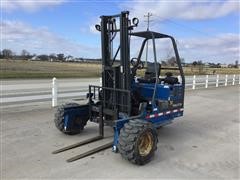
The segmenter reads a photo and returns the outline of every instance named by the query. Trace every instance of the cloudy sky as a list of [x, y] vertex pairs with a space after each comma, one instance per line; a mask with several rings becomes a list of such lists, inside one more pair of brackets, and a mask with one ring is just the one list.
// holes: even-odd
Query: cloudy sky
[[116, 14], [123, 10], [129, 10], [131, 17], [138, 17], [140, 20], [139, 26], [135, 31], [146, 29], [146, 24], [144, 15], [150, 12], [152, 13], [150, 27], [150, 29], [156, 31], [172, 35], [176, 38], [181, 57], [185, 58], [187, 62], [198, 60], [225, 63], [232, 63], [236, 60], [239, 60], [240, 42], [239, 31], [240, 13], [240, 5], [239, 1], [186, 1], [148, 1], [144, 0], [134, 1], [123, 1], [105, 0], [107, 1], [89, 0], [38, 0], [1, 0], [1, 20], [0, 24], [1, 38], [1, 49], [8, 48], [19, 54], [23, 48], [32, 53], [40, 54], [61, 53], [78, 57], [96, 58], [100, 56], [100, 34], [93, 28], [96, 23], [99, 23], [99, 15], [107, 15]]

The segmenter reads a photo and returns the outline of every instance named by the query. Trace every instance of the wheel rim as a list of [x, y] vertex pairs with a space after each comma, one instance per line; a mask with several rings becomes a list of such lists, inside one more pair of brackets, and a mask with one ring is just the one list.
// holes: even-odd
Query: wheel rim
[[153, 136], [151, 132], [149, 131], [146, 132], [140, 136], [139, 143], [138, 147], [139, 153], [141, 156], [147, 156], [151, 151], [153, 147]]

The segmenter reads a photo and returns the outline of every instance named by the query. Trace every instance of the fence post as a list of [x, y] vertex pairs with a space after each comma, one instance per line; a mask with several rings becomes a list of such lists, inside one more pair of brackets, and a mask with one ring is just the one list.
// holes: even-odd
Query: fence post
[[194, 74], [193, 79], [192, 89], [194, 90], [196, 86], [196, 76]]
[[206, 88], [208, 88], [208, 75], [206, 75], [205, 89]]
[[232, 85], [235, 85], [235, 73], [233, 76]]
[[240, 85], [240, 74], [238, 78], [239, 83]]
[[228, 75], [225, 75], [225, 86], [227, 86], [228, 79]]
[[179, 83], [181, 80], [181, 76], [179, 75], [177, 76]]
[[219, 75], [217, 73], [216, 82], [216, 87], [218, 87], [219, 83]]
[[58, 87], [57, 83], [57, 79], [54, 77], [52, 80], [52, 107], [56, 107], [57, 105], [57, 91]]

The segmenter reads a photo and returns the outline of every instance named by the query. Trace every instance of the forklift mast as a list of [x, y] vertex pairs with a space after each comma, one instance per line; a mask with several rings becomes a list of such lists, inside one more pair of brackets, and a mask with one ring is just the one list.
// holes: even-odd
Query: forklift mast
[[[135, 26], [131, 26], [129, 18], [129, 11], [125, 11], [118, 15], [108, 16], [101, 16], [101, 26], [95, 25], [97, 30], [101, 31], [101, 36], [102, 62], [102, 96], [103, 114], [107, 114], [116, 119], [118, 115], [118, 112], [123, 112], [129, 115], [131, 110], [130, 101], [131, 76], [130, 73], [130, 52], [129, 35], [129, 31]], [[113, 41], [116, 36], [118, 32], [120, 41], [118, 48], [113, 57]], [[120, 63], [116, 62], [116, 58], [119, 53]], [[119, 24], [117, 27], [117, 22]]]
[[[110, 16], [101, 16], [101, 28], [102, 50], [102, 62], [103, 70], [102, 79], [103, 77], [102, 86], [105, 87], [113, 88], [115, 87], [119, 88], [119, 89], [130, 90], [130, 80], [129, 82], [130, 69], [129, 38], [129, 29], [128, 25], [129, 21], [128, 14], [129, 16], [129, 12], [125, 11], [126, 12], [122, 12], [120, 15]], [[113, 66], [115, 60], [112, 54], [113, 50], [112, 44], [113, 42], [114, 37], [117, 32], [121, 33], [120, 34], [120, 43], [119, 47], [120, 57], [120, 73], [119, 78], [115, 77], [117, 75], [113, 73], [112, 72], [117, 68]], [[119, 17], [120, 23], [120, 29], [113, 29], [117, 26], [113, 25], [116, 23], [116, 18]], [[118, 80], [123, 79], [120, 81]]]

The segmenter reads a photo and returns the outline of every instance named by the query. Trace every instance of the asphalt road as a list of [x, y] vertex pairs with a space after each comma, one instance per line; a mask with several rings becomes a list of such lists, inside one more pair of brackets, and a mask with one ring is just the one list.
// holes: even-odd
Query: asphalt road
[[[111, 153], [111, 148], [91, 156], [72, 163], [65, 163], [66, 159], [102, 143], [98, 142], [91, 145], [79, 148], [63, 153], [56, 155], [51, 154], [52, 151], [63, 146], [77, 142], [95, 135], [97, 128], [90, 122], [81, 134], [74, 136], [67, 136], [61, 133], [55, 128], [53, 123], [54, 109], [49, 109], [46, 103], [10, 108], [1, 107], [1, 143], [2, 147], [1, 158], [1, 179], [18, 179], [22, 178], [31, 179], [69, 179], [78, 178], [89, 179], [93, 178], [112, 179], [118, 179], [133, 178], [138, 179], [161, 178], [170, 178], [179, 179], [183, 178], [194, 179], [200, 178], [205, 179], [215, 178], [238, 179], [240, 178], [239, 166], [240, 162], [239, 157], [239, 132], [240, 128], [239, 109], [239, 86], [230, 86], [232, 87], [215, 88], [192, 91], [187, 91], [186, 98], [184, 116], [176, 120], [171, 124], [158, 130], [158, 137], [159, 139], [158, 148], [152, 161], [144, 166], [137, 166], [132, 164], [121, 158], [120, 154]], [[106, 129], [107, 137], [113, 133], [111, 129]], [[110, 138], [103, 141], [106, 142], [112, 139]]]

